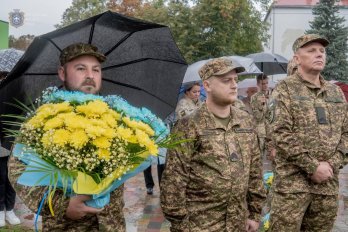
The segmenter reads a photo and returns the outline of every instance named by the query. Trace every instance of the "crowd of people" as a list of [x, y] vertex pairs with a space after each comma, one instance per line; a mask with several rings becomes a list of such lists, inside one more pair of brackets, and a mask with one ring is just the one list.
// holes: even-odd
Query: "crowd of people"
[[[162, 151], [166, 156], [166, 164], [158, 162], [161, 207], [165, 217], [171, 224], [170, 230], [174, 232], [217, 231], [258, 231], [265, 204], [269, 202], [269, 231], [332, 231], [338, 208], [338, 172], [347, 163], [348, 133], [347, 102], [340, 88], [325, 80], [321, 73], [325, 66], [326, 56], [325, 48], [330, 42], [319, 35], [309, 34], [297, 38], [293, 45], [293, 58], [288, 66], [288, 77], [278, 83], [272, 91], [268, 88], [268, 77], [263, 74], [257, 76], [257, 88], [252, 87], [247, 90], [247, 97], [241, 101], [238, 100], [238, 73], [243, 72], [245, 68], [224, 57], [213, 59], [204, 64], [199, 71], [201, 81], [207, 96], [203, 102], [200, 98], [201, 83], [195, 82], [185, 86], [184, 96], [178, 103], [173, 120], [167, 123], [172, 132], [187, 141], [174, 148]], [[48, 206], [44, 207], [42, 213], [42, 231], [126, 231], [125, 220], [122, 211], [123, 205], [123, 185], [111, 194], [110, 204], [103, 209], [89, 208], [85, 203], [91, 196], [79, 195], [63, 198], [59, 189], [53, 199], [54, 205], [58, 206], [54, 217], [49, 212]], [[102, 72], [101, 65], [107, 58], [92, 45], [79, 43], [65, 47], [60, 56], [59, 77], [67, 90], [74, 90], [97, 95], [101, 87]], [[0, 157], [1, 178], [0, 189], [0, 226], [4, 226], [6, 220], [11, 224], [19, 223], [13, 213], [15, 191], [28, 207], [35, 212], [45, 192], [45, 187], [30, 188], [17, 183], [18, 176], [24, 165], [14, 157]], [[268, 193], [264, 187], [262, 160], [266, 157], [271, 160], [274, 174], [274, 182]], [[154, 184], [150, 167], [144, 172], [147, 194], [152, 194]], [[8, 161], [9, 175], [6, 166]], [[30, 190], [33, 194], [27, 195]]]

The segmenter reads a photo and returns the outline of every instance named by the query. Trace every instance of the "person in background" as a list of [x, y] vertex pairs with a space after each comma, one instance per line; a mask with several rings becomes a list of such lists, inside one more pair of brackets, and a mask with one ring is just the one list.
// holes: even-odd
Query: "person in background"
[[338, 191], [339, 183], [338, 179], [339, 169], [347, 164], [348, 142], [348, 130], [347, 103], [341, 89], [337, 86], [325, 80], [321, 73], [325, 66], [327, 56], [325, 47], [329, 44], [328, 40], [316, 34], [307, 34], [296, 39], [293, 45], [293, 58], [297, 68], [296, 72], [278, 83], [272, 94], [271, 98], [269, 122], [272, 139], [277, 151], [274, 161], [275, 165], [275, 178], [272, 188], [273, 195], [271, 200], [270, 223], [269, 231], [316, 231], [327, 232], [332, 231], [338, 208]]
[[[7, 165], [10, 153], [9, 151], [0, 147], [0, 227], [4, 227], [6, 225], [6, 221], [12, 225], [16, 225], [21, 223], [19, 218], [15, 214], [13, 210], [15, 205], [16, 193], [11, 184], [8, 177], [8, 167]], [[8, 73], [6, 72], [0, 72], [0, 81], [5, 78]]]
[[184, 97], [180, 99], [177, 105], [175, 110], [176, 116], [176, 120], [183, 118], [185, 116], [190, 114], [199, 107], [200, 107], [202, 103], [200, 99], [200, 93], [201, 87], [199, 83], [198, 82], [195, 82], [187, 84], [186, 83]]
[[243, 104], [244, 102], [245, 108], [250, 115], [253, 115], [253, 111], [251, 105], [251, 97], [258, 92], [258, 88], [256, 87], [248, 87], [246, 93], [247, 93], [247, 97], [246, 97], [242, 100]]
[[167, 220], [171, 222], [171, 232], [183, 232], [198, 231], [202, 232], [219, 231], [229, 232], [236, 231], [245, 231], [252, 232], [257, 231], [259, 223], [261, 210], [266, 196], [262, 181], [260, 153], [259, 147], [251, 116], [246, 112], [232, 105], [237, 98], [237, 73], [244, 72], [244, 68], [235, 64], [227, 58], [217, 58], [207, 62], [199, 71], [207, 96], [206, 101], [199, 108], [189, 115], [178, 120], [172, 131], [183, 139], [188, 139], [190, 142], [182, 143], [178, 147], [168, 150], [166, 167], [162, 178], [160, 199], [163, 212]]

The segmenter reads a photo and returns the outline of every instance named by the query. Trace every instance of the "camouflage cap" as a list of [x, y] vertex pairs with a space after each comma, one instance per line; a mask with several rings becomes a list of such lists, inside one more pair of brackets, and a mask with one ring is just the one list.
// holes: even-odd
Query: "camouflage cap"
[[220, 57], [222, 58], [217, 58], [210, 60], [202, 66], [199, 70], [199, 74], [202, 80], [203, 81], [208, 79], [213, 76], [216, 76], [223, 75], [235, 69], [237, 73], [244, 72], [245, 68], [238, 64], [234, 64], [232, 60], [231, 60], [226, 57]]
[[294, 74], [295, 74], [295, 73], [297, 69], [297, 65], [294, 59], [294, 58], [290, 60], [287, 65], [287, 75], [290, 76]]
[[322, 44], [325, 48], [329, 43], [329, 41], [323, 37], [317, 34], [307, 34], [302, 36], [301, 36], [295, 40], [295, 41], [292, 48], [293, 50], [293, 52], [295, 52], [300, 48], [304, 46], [309, 43], [313, 42], [317, 42]]
[[84, 55], [88, 55], [96, 57], [99, 61], [99, 62], [103, 62], [106, 60], [106, 56], [98, 51], [97, 47], [93, 45], [89, 44], [80, 43], [76, 43], [71, 45], [70, 45], [63, 49], [60, 55], [59, 59], [62, 66], [68, 62], [80, 56]]

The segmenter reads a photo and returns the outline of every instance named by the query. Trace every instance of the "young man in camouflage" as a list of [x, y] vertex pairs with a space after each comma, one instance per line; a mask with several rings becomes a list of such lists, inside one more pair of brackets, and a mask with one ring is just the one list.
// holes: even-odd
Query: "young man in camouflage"
[[237, 98], [237, 74], [245, 69], [237, 66], [232, 61], [225, 58], [218, 58], [207, 62], [199, 71], [207, 96], [206, 102], [198, 109], [190, 115], [179, 120], [173, 129], [173, 133], [183, 135], [184, 139], [193, 140], [169, 151], [166, 167], [162, 178], [161, 189], [161, 205], [165, 216], [171, 223], [171, 231], [211, 232], [248, 231], [257, 231], [262, 205], [265, 199], [265, 191], [262, 183], [260, 153], [256, 134], [253, 128], [253, 122], [248, 113], [231, 105]]
[[[120, 232], [125, 231], [125, 222], [122, 210], [124, 205], [123, 198], [123, 185], [111, 194], [110, 204], [101, 209], [92, 208], [87, 206], [84, 202], [92, 198], [86, 195], [78, 195], [67, 198], [63, 198], [62, 191], [57, 190], [53, 199], [53, 203], [55, 216], [52, 216], [46, 203], [41, 213], [42, 217], [42, 231], [47, 231], [51, 232], [56, 231], [76, 232], [87, 231], [116, 231]], [[60, 56], [61, 67], [59, 67], [58, 72], [59, 77], [63, 82], [66, 89], [84, 92], [84, 93], [97, 94], [101, 87], [101, 81], [102, 77], [101, 68], [101, 64], [106, 58], [103, 54], [99, 52], [95, 46], [88, 44], [79, 43], [70, 45], [63, 50]], [[10, 178], [13, 185], [18, 195], [33, 212], [37, 212], [39, 204], [47, 190], [47, 187], [36, 187], [29, 196], [28, 194], [31, 188], [16, 183], [19, 176], [23, 171], [25, 167], [21, 162], [12, 157], [9, 164]]]
[[326, 60], [325, 48], [329, 43], [326, 39], [314, 34], [300, 36], [294, 43], [293, 48], [294, 54], [293, 58], [297, 68], [294, 74], [281, 81], [273, 91], [270, 105], [271, 109], [269, 119], [272, 138], [278, 151], [275, 157], [275, 178], [273, 186], [273, 197], [271, 202], [270, 231], [331, 231], [334, 223], [338, 207], [338, 176], [339, 170], [345, 162], [348, 149], [348, 130], [347, 105], [344, 96], [339, 87], [327, 82], [320, 73], [324, 69]]

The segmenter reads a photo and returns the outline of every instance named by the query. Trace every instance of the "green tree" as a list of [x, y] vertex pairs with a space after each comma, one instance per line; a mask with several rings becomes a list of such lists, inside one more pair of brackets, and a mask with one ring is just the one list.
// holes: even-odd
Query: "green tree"
[[322, 73], [325, 78], [329, 80], [335, 80], [348, 81], [348, 77], [347, 73], [348, 71], [347, 52], [347, 44], [348, 28], [344, 26], [345, 18], [338, 16], [339, 11], [339, 7], [336, 3], [340, 1], [336, 0], [320, 0], [318, 4], [314, 6], [312, 12], [314, 16], [314, 20], [310, 22], [311, 29], [305, 32], [308, 33], [313, 33], [321, 35], [327, 38], [330, 42], [326, 49], [327, 57], [327, 61], [326, 66]]
[[14, 48], [20, 50], [26, 50], [34, 39], [36, 37], [33, 35], [27, 34], [29, 35], [23, 35], [18, 38], [16, 38], [12, 35], [9, 36], [9, 46], [10, 48]]
[[261, 14], [259, 10], [255, 8], [255, 3], [263, 4], [270, 0], [164, 0], [105, 0], [101, 1], [91, 0], [74, 0], [71, 6], [63, 13], [62, 22], [59, 27], [65, 26], [78, 21], [103, 12], [108, 9], [126, 15], [169, 26], [176, 41], [181, 51], [187, 62], [191, 63], [199, 60], [227, 55], [244, 55], [262, 50], [262, 42], [267, 41], [266, 28], [261, 19]]
[[85, 19], [96, 15], [104, 12], [108, 9], [107, 6], [108, 0], [73, 0], [72, 5], [68, 8], [67, 8], [63, 14], [60, 24], [55, 25], [56, 28], [60, 28]]

